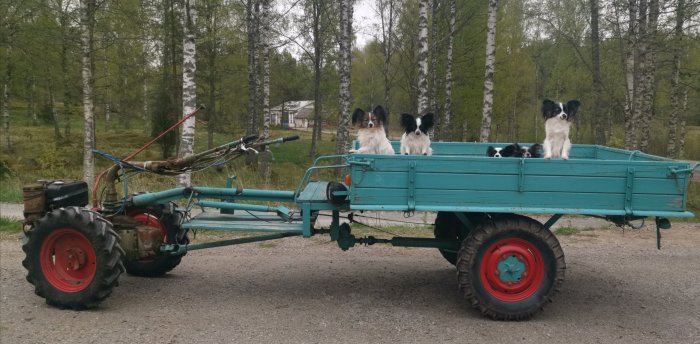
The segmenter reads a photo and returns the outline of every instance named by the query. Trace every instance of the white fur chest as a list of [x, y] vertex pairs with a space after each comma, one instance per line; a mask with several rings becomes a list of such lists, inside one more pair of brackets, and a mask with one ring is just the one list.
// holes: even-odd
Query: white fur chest
[[551, 118], [545, 121], [545, 125], [546, 137], [551, 139], [558, 138], [564, 139], [568, 137], [570, 132], [571, 122], [563, 119], [557, 118]]
[[401, 139], [401, 154], [418, 155], [432, 155], [432, 151], [430, 148], [430, 140], [428, 135], [416, 135], [412, 133], [408, 134], [404, 133]]
[[362, 153], [379, 154], [394, 154], [393, 149], [382, 127], [376, 127], [374, 128], [366, 128], [358, 131], [358, 140], [360, 143], [361, 151]]

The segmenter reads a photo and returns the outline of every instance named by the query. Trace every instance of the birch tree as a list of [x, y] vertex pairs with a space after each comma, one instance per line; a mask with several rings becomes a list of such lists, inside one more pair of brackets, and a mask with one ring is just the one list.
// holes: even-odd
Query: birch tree
[[[271, 0], [261, 0], [262, 6], [260, 37], [260, 53], [262, 60], [261, 72], [262, 74], [262, 95], [263, 133], [263, 139], [268, 139], [270, 135], [270, 124], [271, 120], [270, 105], [270, 56], [271, 34], [270, 18], [271, 4]], [[268, 178], [269, 169], [270, 153], [265, 146], [263, 148], [260, 175], [264, 178]]]
[[493, 87], [495, 60], [496, 42], [496, 28], [497, 6], [497, 0], [489, 0], [487, 26], [486, 51], [485, 67], [484, 90], [483, 102], [482, 119], [480, 134], [480, 142], [488, 142], [490, 137], [493, 108]]
[[[196, 55], [195, 34], [196, 12], [195, 0], [184, 0], [184, 10], [183, 27], [184, 31], [183, 44], [183, 74], [182, 97], [183, 101], [182, 112], [182, 116], [184, 117], [196, 110], [196, 84], [195, 80], [196, 72]], [[193, 154], [194, 149], [195, 129], [195, 120], [194, 116], [187, 119], [183, 125], [178, 153], [178, 157], [182, 158]], [[185, 187], [191, 186], [191, 172], [178, 175], [178, 186]]]
[[248, 135], [257, 134], [257, 128], [255, 128], [255, 119], [258, 115], [257, 108], [258, 97], [256, 80], [257, 74], [257, 64], [255, 51], [257, 46], [257, 26], [256, 9], [258, 5], [258, 0], [247, 0], [246, 5], [246, 20], [247, 42], [247, 55], [248, 59], [247, 63], [248, 93], [247, 118], [247, 125], [246, 134]]
[[[391, 92], [393, 81], [390, 75], [391, 67], [391, 62], [395, 49], [393, 42], [394, 42], [395, 30], [395, 23], [399, 13], [396, 9], [398, 0], [377, 0], [377, 6], [381, 29], [381, 44], [384, 60], [382, 72], [384, 83], [384, 104], [386, 112], [391, 114]], [[388, 125], [386, 129], [388, 130]]]
[[80, 0], [80, 7], [81, 17], [80, 26], [81, 36], [82, 70], [83, 105], [84, 117], [83, 158], [83, 179], [91, 188], [94, 180], [94, 163], [93, 150], [95, 146], [94, 96], [94, 52], [93, 45], [95, 21], [96, 4], [96, 0]]
[[667, 156], [673, 158], [679, 158], [679, 142], [678, 138], [679, 124], [679, 120], [683, 112], [681, 108], [683, 93], [681, 82], [681, 59], [683, 52], [683, 28], [684, 28], [686, 0], [677, 0], [675, 12], [675, 23], [673, 35], [673, 61], [671, 79], [670, 103], [671, 107], [668, 120], [668, 131]]
[[645, 69], [641, 71], [644, 85], [644, 92], [641, 103], [642, 107], [639, 119], [639, 134], [638, 150], [647, 151], [649, 140], [650, 122], [654, 110], [656, 90], [656, 52], [657, 48], [656, 39], [658, 28], [659, 6], [659, 0], [649, 0], [648, 7], [648, 15], [645, 42], [647, 50], [646, 54]]
[[602, 90], [602, 84], [600, 70], [600, 65], [599, 12], [599, 0], [590, 0], [589, 4], [591, 13], [591, 69], [593, 92], [593, 105], [594, 127], [594, 139], [596, 144], [603, 145], [606, 143], [605, 132], [605, 124], [603, 113], [601, 106]]
[[[628, 24], [626, 38], [625, 57], [624, 61], [625, 79], [626, 92], [625, 93], [625, 104], [624, 111], [625, 115], [624, 138], [624, 145], [626, 149], [634, 149], [636, 142], [636, 138], [635, 131], [636, 127], [635, 112], [635, 95], [636, 91], [635, 74], [635, 54], [638, 34], [637, 29], [637, 0], [628, 0]], [[620, 18], [621, 14], [618, 12], [615, 17]]]
[[346, 154], [349, 137], [350, 113], [351, 100], [350, 87], [352, 40], [352, 19], [353, 7], [352, 0], [340, 0], [340, 11], [339, 30], [340, 34], [339, 45], [339, 98], [339, 104], [338, 125], [336, 139], [336, 154]]
[[444, 111], [443, 116], [438, 134], [439, 139], [448, 141], [452, 140], [452, 131], [450, 125], [452, 114], [452, 90], [453, 82], [452, 75], [453, 53], [453, 48], [455, 31], [456, 9], [456, 0], [449, 0], [449, 13], [448, 24], [449, 28], [447, 49], [446, 56], [445, 93]]
[[423, 115], [427, 110], [429, 105], [428, 100], [428, 82], [427, 78], [428, 68], [428, 14], [429, 0], [419, 0], [418, 6], [419, 10], [418, 25], [418, 75], [417, 79], [418, 101], [418, 107], [417, 111], [419, 115]]

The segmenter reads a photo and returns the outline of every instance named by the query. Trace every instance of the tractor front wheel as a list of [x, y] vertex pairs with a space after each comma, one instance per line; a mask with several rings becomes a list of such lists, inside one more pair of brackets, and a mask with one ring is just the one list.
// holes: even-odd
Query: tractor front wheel
[[25, 232], [22, 248], [26, 255], [22, 263], [27, 270], [27, 280], [35, 286], [35, 293], [45, 299], [47, 304], [62, 308], [81, 309], [92, 308], [109, 296], [118, 282], [118, 277], [124, 270], [121, 260], [124, 252], [120, 246], [117, 234], [112, 229], [112, 225], [99, 214], [80, 207], [68, 207], [54, 210], [35, 222], [31, 229]]
[[457, 265], [459, 286], [462, 293], [472, 306], [491, 318], [499, 320], [517, 320], [530, 318], [541, 310], [559, 290], [564, 280], [565, 264], [563, 251], [556, 237], [539, 222], [524, 216], [512, 215], [497, 217], [492, 221], [484, 222], [473, 231], [463, 243], [458, 255]]

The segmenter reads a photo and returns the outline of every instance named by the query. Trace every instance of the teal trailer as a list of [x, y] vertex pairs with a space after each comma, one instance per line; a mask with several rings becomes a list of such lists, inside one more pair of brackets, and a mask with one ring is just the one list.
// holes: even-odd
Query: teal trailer
[[[48, 253], [60, 268], [67, 266], [70, 273], [54, 273], [44, 265], [33, 268], [31, 254], [27, 258], [28, 269], [39, 294], [50, 303], [69, 308], [83, 308], [96, 305], [112, 287], [121, 270], [114, 260], [120, 258], [127, 273], [148, 276], [164, 274], [174, 268], [187, 252], [207, 248], [279, 239], [292, 236], [308, 237], [325, 234], [344, 251], [356, 245], [389, 244], [395, 246], [437, 248], [445, 259], [456, 266], [459, 289], [470, 304], [492, 319], [527, 319], [540, 311], [558, 291], [564, 281], [565, 263], [562, 248], [549, 228], [564, 215], [583, 215], [601, 217], [622, 226], [648, 218], [653, 218], [660, 242], [660, 230], [671, 227], [668, 218], [694, 216], [686, 210], [690, 175], [696, 166], [643, 153], [593, 145], [573, 145], [569, 160], [547, 160], [539, 158], [492, 158], [485, 155], [488, 145], [503, 146], [507, 144], [433, 142], [433, 156], [360, 154], [319, 157], [305, 173], [297, 189], [292, 191], [247, 189], [234, 186], [230, 178], [226, 187], [188, 187], [128, 196], [94, 213], [78, 206], [53, 209], [30, 223], [24, 251], [38, 250], [35, 260], [42, 261]], [[437, 212], [433, 237], [355, 237], [350, 225], [360, 211], [398, 211], [409, 217], [416, 212]], [[105, 263], [90, 271], [84, 271], [81, 254], [100, 261], [99, 249], [111, 235], [94, 237], [88, 229], [65, 233], [66, 228], [95, 227], [96, 222], [120, 239], [118, 253], [101, 258]], [[214, 242], [190, 243], [187, 233], [197, 229], [260, 233]], [[319, 171], [332, 171], [334, 175], [346, 175], [339, 181], [318, 181]], [[69, 249], [72, 258], [58, 257], [59, 253], [42, 251], [46, 245]], [[331, 218], [329, 227], [320, 226], [318, 220], [322, 215]], [[92, 279], [99, 277], [106, 281], [93, 287]], [[201, 208], [206, 210], [195, 215], [192, 208]], [[532, 215], [546, 216], [542, 223]], [[397, 152], [399, 143], [393, 142]]]

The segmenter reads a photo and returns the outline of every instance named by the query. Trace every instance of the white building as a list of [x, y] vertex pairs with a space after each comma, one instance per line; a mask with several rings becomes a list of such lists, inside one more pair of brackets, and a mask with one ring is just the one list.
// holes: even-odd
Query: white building
[[300, 101], [288, 101], [281, 104], [270, 109], [271, 115], [271, 124], [286, 127], [307, 128], [313, 125], [314, 103], [312, 100], [302, 100]]

